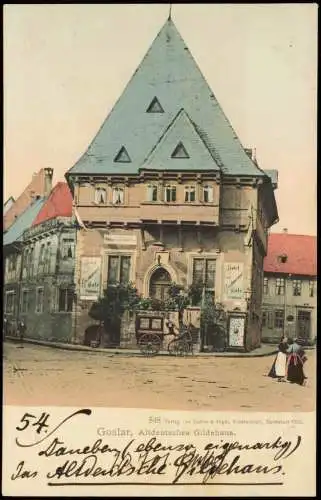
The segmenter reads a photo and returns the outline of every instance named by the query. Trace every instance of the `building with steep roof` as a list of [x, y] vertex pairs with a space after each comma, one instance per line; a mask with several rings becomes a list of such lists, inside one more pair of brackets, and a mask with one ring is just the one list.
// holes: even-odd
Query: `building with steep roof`
[[285, 229], [283, 233], [269, 235], [268, 252], [264, 260], [264, 280], [262, 326], [262, 339], [267, 342], [278, 342], [281, 336], [285, 334], [291, 337], [301, 337], [307, 345], [315, 342], [317, 334], [316, 328], [317, 310], [317, 242], [315, 236], [290, 234]]
[[11, 202], [8, 207], [7, 202], [3, 215], [3, 227], [6, 231], [27, 208], [30, 205], [37, 199], [47, 197], [51, 191], [52, 187], [53, 168], [42, 168], [38, 172], [34, 173], [30, 182], [27, 186], [14, 201], [14, 203]]
[[264, 172], [259, 166], [251, 150], [244, 148], [172, 20], [168, 19], [160, 31], [114, 107], [84, 154], [65, 175], [73, 194], [76, 212], [81, 225], [77, 239], [76, 264], [76, 301], [73, 328], [75, 342], [83, 343], [85, 329], [90, 323], [88, 312], [91, 303], [113, 282], [132, 281], [144, 296], [165, 299], [170, 282], [175, 282], [185, 286], [200, 283], [206, 296], [223, 304], [229, 316], [227, 336], [228, 348], [250, 350], [261, 344], [261, 294], [263, 279], [263, 261], [267, 246], [267, 231], [278, 219], [274, 190], [277, 186], [277, 171]]
[[[5, 266], [5, 313], [13, 331], [19, 319], [23, 319], [27, 326], [26, 337], [50, 340], [70, 341], [71, 325], [71, 313], [73, 305], [74, 291], [74, 268], [76, 227], [72, 217], [72, 197], [67, 184], [63, 182], [59, 182], [46, 197], [35, 201], [15, 222], [4, 235], [4, 247], [7, 255]], [[14, 266], [12, 260], [18, 257], [18, 261]]]

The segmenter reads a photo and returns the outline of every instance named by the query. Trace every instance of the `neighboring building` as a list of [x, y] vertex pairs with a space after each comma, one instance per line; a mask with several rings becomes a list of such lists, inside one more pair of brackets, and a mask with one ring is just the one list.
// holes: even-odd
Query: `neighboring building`
[[[27, 224], [20, 220], [24, 216], [19, 217], [16, 222], [5, 235], [4, 244], [8, 247], [8, 237], [16, 225], [20, 223], [21, 230], [19, 237], [19, 254], [16, 238], [12, 245], [17, 250], [6, 257], [5, 289], [5, 312], [9, 319], [15, 322], [19, 319], [24, 319], [27, 326], [26, 336], [45, 340], [70, 341], [71, 327], [71, 317], [74, 295], [74, 267], [76, 228], [72, 218], [72, 197], [67, 184], [59, 182], [46, 199], [39, 200], [37, 208], [31, 214], [31, 207], [25, 212], [30, 213]], [[19, 263], [12, 264], [15, 259]]]
[[229, 348], [253, 349], [261, 343], [261, 308], [263, 281], [263, 261], [266, 251], [268, 229], [278, 220], [274, 191], [277, 176], [275, 171], [265, 173], [258, 165], [251, 150], [244, 149], [171, 19], [168, 19], [161, 30], [118, 101], [87, 150], [65, 176], [73, 193], [77, 218], [84, 224], [77, 235], [76, 262], [76, 303], [73, 326], [74, 342], [83, 343], [85, 330], [92, 322], [88, 316], [90, 305], [103, 291], [107, 284], [131, 280], [144, 296], [165, 297], [170, 281], [186, 285], [199, 281], [203, 283], [206, 293], [224, 304], [229, 313]]
[[268, 253], [264, 261], [264, 277], [262, 329], [262, 339], [266, 342], [278, 342], [281, 336], [285, 334], [294, 338], [298, 336], [304, 339], [308, 345], [315, 342], [317, 335], [316, 327], [317, 313], [317, 244], [315, 236], [289, 234], [284, 232], [279, 234], [270, 234], [268, 242]]
[[[12, 203], [13, 198], [10, 197], [4, 208], [3, 219], [3, 228], [5, 232], [14, 222], [19, 215], [21, 215], [34, 200], [48, 196], [52, 188], [52, 183], [53, 169], [49, 168], [43, 168], [38, 173], [34, 173], [31, 181], [29, 184], [14, 202]], [[8, 201], [10, 206], [6, 207]]]
[[21, 281], [22, 265], [23, 237], [24, 231], [31, 226], [33, 221], [45, 202], [45, 198], [40, 198], [34, 200], [28, 207], [14, 222], [3, 236], [4, 282], [3, 293], [4, 291], [4, 312], [10, 324], [10, 331], [13, 333], [16, 329], [17, 321], [19, 317], [19, 310]]

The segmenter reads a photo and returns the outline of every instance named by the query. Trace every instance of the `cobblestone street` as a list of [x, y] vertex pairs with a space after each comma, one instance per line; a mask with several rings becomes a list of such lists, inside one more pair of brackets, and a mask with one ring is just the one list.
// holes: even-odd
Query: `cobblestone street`
[[286, 383], [280, 383], [266, 376], [273, 361], [273, 356], [245, 358], [201, 357], [178, 358], [167, 356], [148, 358], [118, 354], [70, 351], [26, 344], [22, 348], [19, 344], [7, 342], [4, 345], [4, 404], [15, 405], [26, 405], [132, 407], [179, 410], [240, 411], [311, 411], [315, 409], [316, 363], [316, 350], [307, 351], [308, 360], [304, 369], [308, 377], [307, 385], [303, 387]]

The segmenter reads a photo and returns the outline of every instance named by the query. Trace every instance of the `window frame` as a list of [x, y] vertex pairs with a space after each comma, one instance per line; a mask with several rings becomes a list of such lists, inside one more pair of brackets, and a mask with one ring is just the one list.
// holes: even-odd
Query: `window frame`
[[275, 309], [274, 312], [274, 328], [279, 329], [284, 329], [284, 310], [282, 309]]
[[309, 280], [309, 297], [311, 298], [315, 297], [315, 280]]
[[[61, 259], [65, 261], [76, 258], [75, 257], [75, 240], [72, 238], [63, 237], [61, 241], [61, 245], [60, 246], [61, 250], [60, 251]], [[64, 251], [66, 246], [67, 248], [67, 242], [69, 242], [71, 249], [72, 256], [68, 256], [68, 247], [67, 250], [67, 254], [65, 257], [63, 254], [63, 249]]]
[[[26, 288], [25, 288], [21, 290], [21, 297], [20, 308], [21, 314], [28, 314], [30, 310], [30, 296], [31, 290]], [[26, 294], [26, 310], [24, 307], [24, 297]]]
[[[16, 291], [12, 290], [9, 290], [5, 292], [5, 314], [10, 315], [14, 315], [15, 311], [16, 299], [16, 295], [17, 297]], [[12, 297], [12, 310], [8, 310], [8, 297]]]
[[[120, 284], [125, 284], [130, 282], [132, 262], [132, 255], [127, 253], [115, 254], [117, 253], [109, 253], [107, 256], [107, 286], [117, 286], [117, 284], [122, 283]], [[117, 266], [117, 278], [114, 282], [110, 282], [109, 278], [110, 268], [110, 262], [112, 258], [116, 259], [116, 257], [118, 261]], [[121, 281], [121, 275], [122, 271], [121, 267], [121, 263], [124, 258], [130, 259], [129, 260], [129, 264], [128, 281]]]
[[292, 292], [293, 296], [294, 296], [298, 297], [302, 295], [302, 280], [298, 279], [294, 279], [293, 281], [292, 279]]
[[[209, 184], [206, 184], [202, 186], [202, 199], [204, 203], [214, 203], [214, 189], [213, 185]], [[211, 193], [211, 201], [210, 199], [206, 200], [205, 198], [205, 194], [206, 192], [208, 197], [210, 191]]]
[[[275, 281], [275, 295], [278, 296], [284, 296], [285, 292], [285, 278], [276, 278]], [[281, 293], [278, 293], [278, 289], [279, 291]], [[278, 282], [280, 282], [279, 286], [278, 283]]]
[[[194, 185], [185, 185], [184, 188], [184, 203], [194, 203], [197, 201], [196, 196], [196, 186]], [[191, 199], [191, 196], [192, 194], [194, 199]]]
[[[174, 184], [166, 184], [164, 187], [164, 202], [167, 203], [176, 203], [177, 201], [177, 186]], [[167, 196], [168, 192], [170, 193], [170, 198], [169, 200]], [[174, 198], [175, 198], [173, 201], [173, 193], [175, 193]]]
[[[150, 203], [154, 203], [158, 201], [159, 193], [159, 186], [156, 184], [148, 184], [147, 187], [147, 201]], [[152, 199], [154, 198], [155, 191], [156, 189], [156, 199]], [[151, 192], [151, 197], [150, 195]]]
[[[58, 287], [58, 293], [57, 308], [57, 312], [62, 313], [70, 313], [73, 311], [74, 295], [74, 289], [70, 286], [67, 285], [65, 286], [62, 285]], [[65, 294], [64, 299], [64, 309], [60, 309], [60, 304], [61, 304], [60, 300], [60, 296], [61, 292]], [[68, 309], [68, 297], [71, 296], [71, 307], [72, 308]]]
[[[108, 201], [108, 193], [106, 187], [99, 186], [95, 186], [94, 189], [94, 203], [97, 205], [106, 205]], [[104, 201], [99, 201], [98, 198], [100, 196], [99, 192], [104, 192], [105, 196], [103, 197], [105, 198]]]
[[[125, 204], [125, 187], [123, 186], [119, 186], [115, 185], [117, 186], [112, 186], [112, 205], [115, 206], [121, 206]], [[115, 201], [115, 193], [116, 191], [120, 191], [122, 194], [122, 201], [119, 202]]]
[[269, 278], [267, 277], [263, 277], [263, 295], [269, 295]]
[[[211, 295], [213, 299], [213, 303], [215, 301], [216, 289], [217, 264], [217, 257], [213, 256], [200, 257], [194, 256], [192, 257], [191, 280], [191, 284], [195, 286], [198, 282], [202, 287], [202, 296], [204, 291], [205, 296]], [[213, 279], [213, 286], [207, 286], [208, 262], [212, 261], [215, 262], [215, 267]], [[202, 273], [202, 281], [194, 279], [195, 273], [195, 261], [199, 261], [204, 263]]]
[[[35, 309], [35, 313], [37, 314], [41, 314], [43, 313], [44, 305], [44, 286], [39, 286], [41, 287], [36, 287], [36, 294]], [[41, 306], [42, 307], [38, 308], [39, 305], [38, 300], [38, 295], [39, 291], [42, 291], [42, 297]]]

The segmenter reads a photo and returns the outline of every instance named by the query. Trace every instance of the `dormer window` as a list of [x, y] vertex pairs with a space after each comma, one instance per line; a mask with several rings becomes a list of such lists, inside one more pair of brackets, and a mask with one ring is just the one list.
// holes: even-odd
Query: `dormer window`
[[147, 200], [150, 202], [156, 202], [158, 198], [158, 189], [156, 185], [148, 185], [147, 188]]
[[124, 188], [120, 187], [114, 187], [112, 193], [112, 201], [114, 205], [124, 204]]
[[106, 204], [107, 200], [107, 194], [106, 189], [100, 187], [95, 189], [95, 203], [98, 204]]
[[196, 191], [195, 186], [185, 186], [185, 202], [195, 202], [196, 198]]
[[282, 264], [286, 263], [288, 258], [286, 254], [281, 254], [283, 255], [279, 255], [278, 258], [279, 263], [284, 263]]
[[203, 199], [205, 203], [212, 203], [214, 198], [213, 193], [213, 186], [209, 185], [205, 185], [204, 187], [203, 185]]
[[167, 185], [166, 187], [165, 185], [165, 201], [168, 202], [176, 202], [176, 186], [171, 185]]

